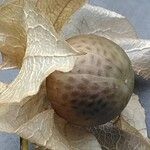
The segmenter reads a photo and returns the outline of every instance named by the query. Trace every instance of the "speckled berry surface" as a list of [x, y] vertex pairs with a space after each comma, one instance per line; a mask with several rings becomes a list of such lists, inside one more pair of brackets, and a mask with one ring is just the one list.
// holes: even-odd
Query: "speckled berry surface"
[[117, 45], [111, 41], [105, 38], [94, 35], [79, 35], [71, 38], [67, 40], [73, 48], [79, 51], [87, 53], [86, 54], [78, 57], [75, 64], [73, 70], [67, 73], [55, 72], [47, 78], [47, 94], [52, 106], [58, 115], [62, 117], [68, 121], [74, 124], [84, 126], [92, 126], [98, 124], [103, 124], [113, 119], [118, 116], [125, 107], [129, 100], [132, 93], [134, 81], [134, 74], [128, 57], [122, 49]]

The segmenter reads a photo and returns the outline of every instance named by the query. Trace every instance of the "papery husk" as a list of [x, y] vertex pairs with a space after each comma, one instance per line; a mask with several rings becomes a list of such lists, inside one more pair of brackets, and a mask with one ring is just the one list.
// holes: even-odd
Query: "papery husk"
[[0, 82], [0, 93], [4, 92], [2, 91], [6, 89], [7, 85], [8, 84], [4, 84], [3, 82]]
[[37, 0], [7, 0], [7, 2], [5, 2], [1, 5], [0, 10], [0, 51], [2, 54], [3, 59], [3, 63], [0, 66], [1, 69], [21, 68], [22, 64], [22, 60], [25, 54], [26, 46], [27, 48], [26, 42], [27, 34], [26, 36], [26, 31], [24, 31], [24, 22], [23, 18], [24, 12], [24, 6], [27, 1], [34, 7], [37, 9], [38, 13], [42, 15], [45, 20], [47, 20], [48, 24], [53, 25], [55, 30], [59, 31], [64, 24], [65, 23], [66, 23], [71, 15], [85, 3], [85, 0], [58, 0], [60, 1], [52, 0], [45, 0], [41, 1]]
[[[150, 145], [150, 139], [146, 136], [145, 135], [143, 131], [144, 129], [145, 131], [148, 129], [145, 128], [141, 130], [140, 130], [132, 125], [131, 126], [130, 122], [127, 121], [129, 120], [125, 120], [121, 115], [116, 123], [115, 121], [115, 127], [117, 127], [122, 130], [133, 135], [134, 135], [139, 138], [143, 141], [144, 141], [148, 144], [146, 145]], [[137, 123], [139, 123], [138, 121]]]
[[83, 7], [72, 15], [71, 18], [68, 23], [64, 25], [60, 32], [60, 33], [63, 37], [67, 39], [73, 36], [75, 36], [81, 34], [94, 34], [104, 36], [107, 38], [113, 39], [116, 38], [137, 38], [137, 35], [133, 27], [128, 21], [125, 17], [119, 14], [103, 8], [98, 6], [93, 6], [89, 4], [85, 4]]
[[101, 147], [94, 136], [90, 133], [88, 133], [85, 129], [73, 126], [69, 124], [64, 120], [55, 114], [53, 110], [48, 110], [44, 112], [43, 112], [35, 117], [31, 120], [22, 126], [17, 130], [17, 134], [18, 134], [34, 143], [38, 143], [38, 144], [50, 149], [55, 150], [86, 150], [84, 149], [89, 150], [93, 149], [96, 150], [101, 150]]
[[[13, 82], [9, 84], [0, 83], [0, 130], [11, 133], [15, 133], [24, 138], [36, 144], [52, 150], [92, 150], [101, 150], [101, 144], [103, 150], [105, 146], [113, 150], [114, 146], [111, 142], [124, 148], [125, 144], [130, 144], [129, 148], [137, 149], [137, 145], [142, 146], [138, 148], [150, 148], [148, 143], [144, 141], [142, 136], [138, 137], [129, 133], [131, 131], [122, 131], [122, 124], [118, 129], [110, 124], [103, 127], [102, 125], [99, 129], [93, 128], [90, 133], [84, 129], [70, 125], [55, 114], [48, 101], [46, 96], [45, 81], [46, 77], [56, 70], [65, 72], [69, 71], [73, 68], [76, 56], [81, 55], [80, 53], [75, 50], [59, 36], [55, 30], [59, 31], [62, 25], [68, 20], [70, 15], [81, 5], [81, 0], [80, 0], [79, 4], [77, 0], [70, 1], [66, 8], [60, 8], [59, 13], [53, 18], [53, 14], [49, 13], [46, 17], [46, 10], [52, 10], [46, 7], [53, 6], [55, 9], [55, 5], [47, 5], [41, 1], [32, 1], [33, 3], [24, 3], [24, 1], [9, 0], [1, 7], [0, 16], [2, 11], [6, 16], [0, 17], [0, 21], [4, 22], [8, 28], [13, 19], [14, 31], [11, 27], [8, 31], [6, 27], [6, 32], [0, 32], [0, 48], [5, 47], [2, 52], [3, 58], [5, 58], [3, 69], [4, 67], [10, 68], [17, 67], [21, 68], [19, 74]], [[116, 39], [124, 37], [129, 38], [135, 38], [137, 33], [133, 32], [133, 28], [123, 16], [119, 15], [98, 7], [94, 7], [86, 4], [77, 14], [81, 17], [82, 28], [81, 29], [75, 25], [75, 29], [77, 29], [77, 34], [86, 33], [90, 30], [90, 25], [87, 29], [87, 18], [81, 16], [83, 9], [87, 15], [93, 14], [93, 21], [96, 19], [96, 23], [92, 22], [102, 27], [97, 23], [102, 21], [103, 30], [97, 30], [94, 25], [95, 32], [92, 27], [92, 33], [100, 33], [107, 36]], [[72, 31], [68, 25], [68, 32], [63, 27], [63, 33], [70, 36]], [[48, 4], [56, 4], [57, 1], [47, 0]], [[13, 60], [18, 55], [19, 61]], [[11, 53], [10, 49], [13, 49], [16, 54]], [[121, 26], [124, 27], [123, 31], [119, 30]], [[69, 5], [74, 8], [68, 10]], [[69, 26], [72, 22], [72, 18], [70, 19]], [[15, 45], [19, 47], [19, 49], [15, 49]], [[121, 140], [116, 139], [115, 137], [119, 137]], [[63, 0], [63, 4], [68, 1]], [[108, 30], [104, 30], [106, 25]], [[36, 8], [34, 2], [37, 2]], [[1, 26], [0, 31], [4, 29]], [[73, 6], [72, 2], [77, 5]], [[15, 31], [19, 29], [19, 33]], [[7, 38], [9, 42], [5, 42]], [[109, 139], [112, 135], [112, 140]], [[97, 16], [101, 18], [94, 18]]]
[[120, 16], [122, 15], [116, 13], [97, 6], [92, 6], [88, 4], [87, 4], [78, 11], [73, 15], [68, 23], [69, 24], [64, 25], [61, 31], [61, 35], [65, 38], [67, 39], [73, 36], [81, 34], [95, 34], [101, 36], [103, 36], [113, 41], [123, 48], [128, 55], [132, 63], [134, 71], [139, 75], [146, 79], [150, 79], [150, 40], [138, 39], [137, 35], [133, 27], [124, 16]]
[[17, 1], [12, 1], [14, 0], [8, 2], [10, 2], [8, 5], [6, 2], [0, 6], [0, 51], [2, 55], [2, 59], [3, 61], [1, 65], [0, 63], [0, 68], [3, 69], [21, 68], [22, 64], [22, 60], [24, 56], [26, 48], [26, 40], [27, 36], [23, 26], [24, 26], [23, 15], [23, 9], [19, 6], [23, 3], [20, 1], [20, 2], [16, 0]]
[[145, 119], [145, 113], [144, 109], [141, 105], [139, 101], [139, 99], [138, 95], [134, 94], [133, 94], [128, 104], [124, 110], [123, 111], [121, 115], [120, 122], [122, 125], [121, 129], [129, 131], [125, 128], [124, 122], [126, 122], [135, 129], [145, 138], [149, 137], [148, 136], [147, 133], [147, 129]]
[[138, 134], [137, 135], [132, 133], [127, 132], [116, 127], [110, 123], [91, 129], [92, 132], [96, 137], [99, 143], [101, 144], [102, 150], [134, 150], [132, 149], [139, 150], [148, 150], [150, 149], [150, 145], [143, 137]]
[[46, 19], [51, 23], [52, 23], [54, 27], [57, 32], [61, 30], [62, 26], [67, 22], [72, 14], [85, 3], [86, 0], [62, 0], [64, 1], [56, 0], [47, 0], [43, 1], [39, 0], [31, 0], [36, 6], [40, 12], [44, 17]]

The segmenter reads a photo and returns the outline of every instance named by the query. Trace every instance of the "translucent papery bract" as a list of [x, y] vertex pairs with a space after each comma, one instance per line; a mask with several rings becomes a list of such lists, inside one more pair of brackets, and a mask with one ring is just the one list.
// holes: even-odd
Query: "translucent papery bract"
[[133, 27], [132, 26], [125, 17], [121, 15], [111, 11], [97, 6], [93, 6], [89, 4], [86, 4], [78, 11], [73, 15], [68, 23], [64, 25], [60, 33], [66, 38], [66, 39], [76, 35], [83, 34], [94, 34], [104, 36], [108, 38], [114, 39], [115, 38], [135, 38], [137, 37], [136, 32], [135, 32]]
[[[137, 95], [133, 94], [128, 104], [124, 110], [123, 111], [121, 115], [121, 118], [125, 121], [131, 126], [137, 130], [141, 135], [143, 135], [144, 138], [147, 138], [148, 137], [147, 132], [146, 124], [145, 119], [145, 113], [144, 109], [141, 105], [139, 101], [139, 97]], [[123, 126], [122, 124], [121, 129], [124, 129], [125, 131], [126, 128], [124, 124]], [[128, 129], [128, 126], [127, 127]]]
[[55, 115], [53, 110], [50, 110], [43, 112], [35, 117], [31, 120], [19, 128], [17, 131], [18, 134], [34, 143], [38, 143], [38, 144], [53, 150], [60, 150], [58, 149], [65, 150], [90, 150], [92, 149], [97, 150], [101, 150], [101, 147], [94, 136], [90, 133], [88, 133], [85, 129], [81, 128], [75, 127], [67, 123], [67, 122], [56, 115]]
[[26, 48], [26, 33], [24, 30], [24, 22], [23, 18], [24, 14], [24, 10], [23, 9], [26, 2], [30, 3], [32, 6], [36, 8], [39, 14], [41, 14], [48, 24], [53, 25], [56, 31], [59, 31], [63, 25], [67, 22], [69, 18], [76, 10], [80, 8], [80, 6], [84, 4], [85, 0], [55, 0], [45, 0], [41, 1], [37, 0], [9, 0], [1, 4], [0, 11], [0, 50], [2, 54], [3, 59], [3, 63], [0, 66], [1, 69], [7, 69], [21, 67], [22, 63], [22, 59], [23, 59]]
[[150, 40], [137, 39], [127, 38], [117, 38], [113, 40], [120, 45], [126, 52], [131, 60], [134, 70], [136, 73], [146, 79], [150, 79]]
[[150, 148], [150, 144], [141, 136], [137, 136], [139, 135], [131, 133], [118, 129], [120, 128], [115, 127], [112, 125], [108, 123], [108, 124], [100, 126], [96, 128], [93, 128], [92, 131], [101, 145], [102, 149], [106, 149], [123, 150], [127, 150], [125, 149], [131, 150], [135, 149], [140, 150], [149, 150]]
[[[110, 126], [106, 126], [109, 128], [102, 128], [102, 130], [96, 130], [93, 135], [82, 128], [76, 127], [71, 125], [56, 115], [47, 100], [46, 94], [45, 81], [46, 77], [56, 70], [65, 72], [69, 71], [73, 68], [76, 57], [81, 54], [75, 50], [62, 38], [58, 35], [56, 31], [59, 31], [65, 22], [69, 20], [69, 16], [78, 8], [83, 4], [84, 0], [61, 0], [57, 1], [51, 0], [30, 0], [26, 1], [22, 0], [9, 0], [2, 5], [0, 13], [0, 47], [4, 61], [1, 67], [6, 68], [18, 67], [21, 68], [19, 74], [13, 82], [9, 84], [0, 83], [0, 130], [7, 132], [16, 133], [20, 136], [27, 139], [32, 142], [53, 150], [101, 150], [101, 145], [111, 148], [114, 146], [109, 142], [114, 142], [115, 138], [109, 139], [110, 135], [120, 137], [119, 146], [124, 147], [126, 143], [132, 145], [128, 148], [132, 147], [136, 148], [136, 144], [140, 145], [140, 148], [149, 148], [148, 144], [140, 134], [140, 138], [136, 136], [121, 130], [123, 125], [120, 126], [120, 129], [115, 130]], [[118, 39], [123, 37], [127, 39], [136, 38], [136, 35], [132, 27], [125, 18], [120, 15], [98, 7], [94, 7], [86, 4], [82, 9], [77, 12], [70, 21], [63, 29], [63, 32], [66, 38], [77, 34], [88, 33], [92, 33], [100, 35], [104, 35], [108, 38]], [[106, 140], [105, 143], [101, 143], [100, 139]], [[127, 47], [124, 41], [121, 46]], [[125, 27], [122, 31], [120, 27]], [[101, 131], [97, 135], [97, 131]], [[103, 28], [97, 28], [98, 26]]]
[[26, 47], [26, 33], [23, 26], [24, 26], [23, 15], [23, 9], [18, 5], [16, 4], [19, 4], [15, 2], [12, 4], [5, 4], [1, 5], [0, 10], [0, 51], [2, 55], [3, 61], [1, 65], [0, 63], [0, 68], [2, 69], [6, 69], [19, 67], [20, 68], [22, 64], [22, 59], [23, 59]]

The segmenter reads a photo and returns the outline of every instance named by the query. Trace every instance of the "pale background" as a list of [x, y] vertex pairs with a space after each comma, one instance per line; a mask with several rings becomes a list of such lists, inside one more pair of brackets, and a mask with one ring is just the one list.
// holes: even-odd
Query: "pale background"
[[[102, 7], [106, 8], [119, 13], [127, 17], [128, 19], [132, 24], [135, 28], [139, 36], [140, 37], [146, 39], [150, 39], [150, 0], [90, 0], [90, 3], [94, 5], [98, 5]], [[140, 96], [140, 100], [145, 109], [146, 115], [147, 126], [149, 129], [149, 136], [150, 134], [150, 88], [150, 79], [149, 81], [145, 81], [141, 79], [138, 79], [139, 92], [140, 91], [141, 92]], [[2, 133], [0, 135], [0, 150], [19, 150], [19, 137], [13, 135]], [[11, 72], [11, 76], [7, 74], [4, 72], [0, 72], [0, 80], [2, 81], [9, 82], [14, 79], [14, 78], [17, 74], [17, 72], [13, 72], [15, 71]], [[2, 0], [0, 0], [1, 3]]]

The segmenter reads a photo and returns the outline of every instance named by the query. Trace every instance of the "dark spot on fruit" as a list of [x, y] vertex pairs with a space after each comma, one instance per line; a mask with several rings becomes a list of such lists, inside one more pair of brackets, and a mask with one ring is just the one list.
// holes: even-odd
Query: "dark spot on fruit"
[[110, 73], [106, 71], [105, 76], [108, 77], [110, 76]]
[[98, 97], [99, 95], [97, 92], [96, 94], [93, 94], [89, 97], [92, 99], [94, 99]]
[[100, 100], [99, 98], [96, 102], [96, 105], [100, 105], [103, 101], [104, 100], [100, 98]]
[[106, 70], [108, 70], [112, 69], [112, 67], [108, 65], [105, 66]]
[[94, 59], [94, 55], [91, 55], [91, 63], [93, 63]]
[[100, 66], [101, 64], [101, 60], [99, 58], [97, 61], [97, 66]]
[[98, 108], [94, 108], [94, 112], [97, 113], [99, 112], [99, 109]]
[[81, 40], [82, 43], [86, 43], [86, 41], [85, 40]]
[[97, 74], [100, 76], [101, 76], [101, 69], [100, 71], [99, 69]]
[[92, 49], [88, 46], [84, 47], [88, 50], [90, 50]]
[[78, 109], [78, 107], [76, 106], [72, 106], [73, 109]]
[[90, 113], [91, 116], [94, 116], [95, 114], [92, 110]]
[[86, 117], [85, 120], [90, 120], [90, 118], [88, 117]]
[[108, 94], [110, 91], [111, 90], [107, 87], [108, 88], [106, 88], [101, 92], [105, 95]]
[[102, 105], [101, 103], [101, 108], [104, 109], [106, 108], [107, 104], [108, 103], [103, 101]]
[[122, 74], [122, 70], [117, 66], [116, 66], [119, 72]]
[[64, 82], [58, 79], [57, 82], [60, 83], [58, 84], [62, 86], [64, 83]]
[[91, 44], [94, 45], [97, 43], [94, 39], [94, 41], [92, 40]]
[[79, 91], [73, 91], [71, 94], [73, 97], [78, 96], [80, 94]]
[[83, 110], [82, 113], [84, 116], [86, 114], [85, 110]]
[[73, 104], [76, 104], [77, 103], [77, 99], [75, 99], [71, 100], [72, 105]]
[[105, 109], [101, 109], [101, 116], [105, 116], [105, 118], [108, 114], [109, 113], [111, 112], [109, 110], [107, 113]]
[[71, 85], [67, 84], [66, 86], [65, 84], [65, 89], [67, 90], [71, 90], [73, 87]]
[[68, 93], [67, 95], [66, 93], [62, 95], [62, 99], [65, 100], [69, 99], [68, 98]]
[[107, 86], [108, 84], [108, 82], [103, 82], [103, 85]]
[[83, 98], [88, 96], [88, 95], [87, 91], [82, 92], [80, 93], [80, 97], [84, 97]]
[[78, 87], [80, 90], [84, 90], [86, 88], [85, 85], [86, 84], [79, 84]]
[[64, 106], [68, 105], [65, 103], [60, 104], [63, 106]]
[[103, 50], [104, 54], [105, 57], [107, 53], [107, 51], [105, 50]]
[[96, 83], [94, 83], [91, 88], [93, 89], [91, 90], [97, 90], [99, 87], [100, 86]]
[[88, 103], [87, 106], [88, 107], [92, 107], [94, 105], [94, 101], [92, 101]]
[[116, 101], [112, 101], [111, 104], [113, 106], [117, 104], [117, 102]]
[[68, 42], [72, 45], [76, 45], [76, 42], [69, 41], [71, 42]]
[[114, 90], [118, 88], [117, 87], [115, 83], [114, 82], [112, 86]]
[[122, 61], [118, 61], [120, 62], [119, 66], [121, 69], [124, 65]]
[[107, 62], [112, 63], [111, 59], [107, 58], [106, 57], [106, 61], [109, 61]]
[[112, 56], [113, 60], [116, 60], [116, 55], [112, 53], [111, 54], [111, 58]]
[[75, 82], [76, 81], [75, 78], [71, 77], [69, 77], [68, 80], [70, 82]]
[[78, 48], [83, 47], [80, 45], [75, 46]]
[[115, 95], [113, 93], [108, 95], [107, 94], [107, 99], [111, 99], [114, 98]]
[[89, 69], [88, 74], [95, 74], [90, 70]]
[[81, 64], [85, 63], [85, 59], [84, 59], [80, 61], [80, 65]]
[[89, 82], [89, 80], [85, 78], [82, 78], [83, 83], [87, 85]]
[[99, 47], [96, 48], [97, 53], [101, 52], [100, 51]]
[[79, 107], [85, 105], [86, 101], [84, 100], [80, 101], [78, 101], [78, 103]]
[[81, 70], [79, 69], [76, 71], [79, 73], [81, 73]]

